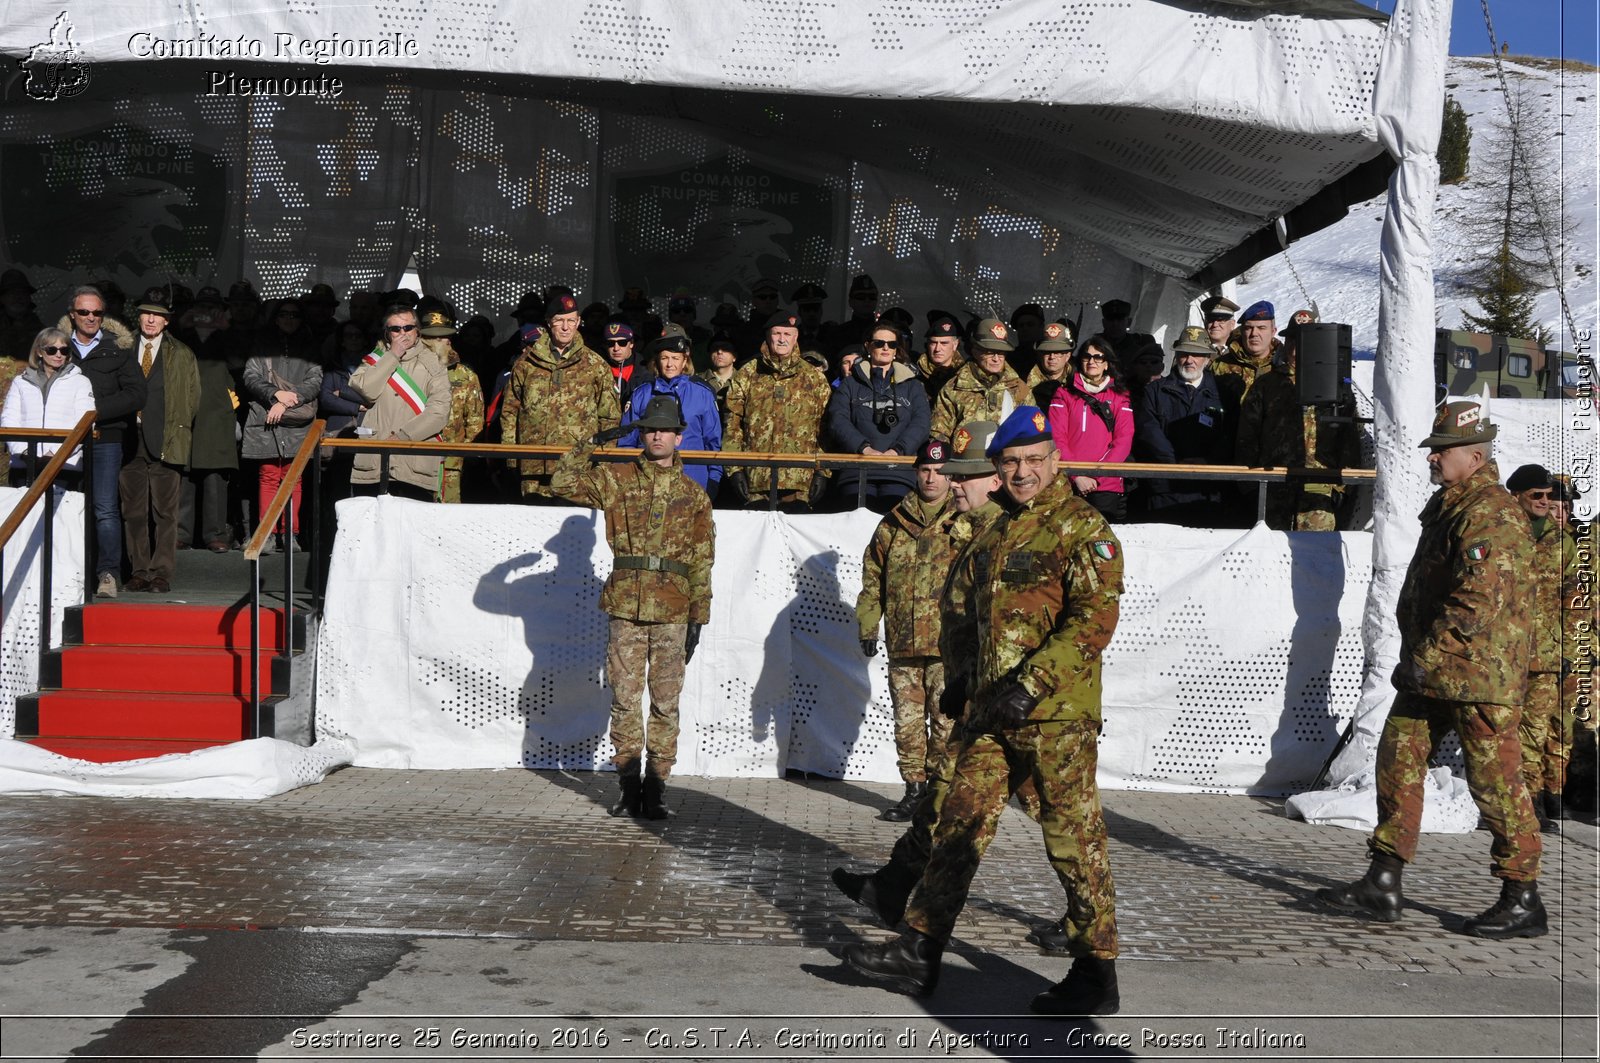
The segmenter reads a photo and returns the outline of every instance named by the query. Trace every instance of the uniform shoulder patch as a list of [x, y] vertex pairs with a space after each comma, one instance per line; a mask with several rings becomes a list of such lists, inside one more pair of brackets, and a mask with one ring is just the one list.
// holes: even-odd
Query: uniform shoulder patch
[[1116, 558], [1118, 554], [1118, 544], [1110, 540], [1097, 540], [1092, 543], [1092, 550], [1096, 557], [1102, 560], [1111, 560]]
[[1474, 562], [1486, 560], [1490, 554], [1490, 543], [1486, 540], [1482, 540], [1469, 545], [1464, 553], [1467, 559]]

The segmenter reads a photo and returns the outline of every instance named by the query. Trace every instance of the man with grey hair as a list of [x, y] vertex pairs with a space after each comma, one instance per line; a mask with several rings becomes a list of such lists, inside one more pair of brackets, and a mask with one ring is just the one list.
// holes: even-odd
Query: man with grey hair
[[1317, 891], [1317, 902], [1335, 912], [1388, 923], [1401, 919], [1403, 866], [1415, 856], [1423, 809], [1424, 782], [1430, 759], [1448, 732], [1457, 732], [1471, 792], [1492, 838], [1492, 874], [1503, 881], [1499, 902], [1461, 928], [1469, 935], [1495, 939], [1544, 935], [1548, 919], [1537, 889], [1542, 846], [1534, 810], [1522, 776], [1518, 728], [1527, 677], [1531, 639], [1531, 602], [1525, 586], [1534, 556], [1528, 519], [1501, 484], [1490, 446], [1496, 433], [1476, 402], [1458, 401], [1441, 406], [1426, 440], [1431, 482], [1440, 486], [1421, 513], [1422, 531], [1399, 598], [1400, 653], [1391, 681], [1398, 692], [1381, 735], [1376, 764], [1378, 823], [1368, 843], [1372, 861], [1365, 877], [1347, 885]]
[[106, 317], [104, 299], [97, 287], [81, 286], [70, 292], [68, 312], [59, 326], [69, 334], [82, 368], [93, 389], [96, 410], [95, 439], [90, 445], [92, 470], [89, 486], [96, 528], [96, 596], [111, 598], [117, 597], [123, 554], [119, 483], [125, 438], [133, 434], [136, 414], [144, 408], [147, 396], [146, 380], [132, 354], [133, 336], [121, 323]]

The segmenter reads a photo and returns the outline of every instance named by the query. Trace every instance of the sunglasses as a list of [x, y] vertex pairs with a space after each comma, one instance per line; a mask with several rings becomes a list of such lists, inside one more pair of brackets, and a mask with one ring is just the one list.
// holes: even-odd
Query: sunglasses
[[1110, 362], [1109, 357], [1103, 353], [1090, 351], [1081, 356], [1081, 361], [1086, 362], [1091, 361]]
[[406, 325], [394, 325], [386, 326], [385, 331], [390, 334], [406, 333], [416, 331], [418, 327], [415, 323]]
[[867, 347], [875, 349], [898, 348], [898, 342], [894, 340], [881, 340], [873, 339], [868, 342]]
[[1531, 490], [1525, 492], [1525, 496], [1532, 500], [1549, 500], [1552, 496], [1551, 490]]
[[607, 341], [607, 347], [622, 347], [631, 345], [634, 341], [630, 339], [615, 339]]
[[47, 346], [40, 347], [41, 352], [47, 354], [53, 354], [66, 355], [70, 353], [70, 348], [66, 346]]
[[104, 317], [104, 310], [91, 310], [73, 309], [72, 314], [76, 316], [87, 317]]

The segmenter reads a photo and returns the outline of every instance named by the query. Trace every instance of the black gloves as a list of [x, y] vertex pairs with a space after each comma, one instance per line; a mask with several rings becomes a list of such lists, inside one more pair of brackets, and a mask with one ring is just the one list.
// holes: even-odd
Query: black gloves
[[1391, 676], [1391, 682], [1396, 691], [1411, 693], [1421, 693], [1425, 673], [1421, 666], [1409, 659], [1398, 662]]
[[876, 656], [878, 648], [878, 641], [874, 638], [862, 638], [860, 641], [861, 648], [865, 657], [871, 658]]
[[691, 621], [687, 625], [685, 648], [685, 664], [691, 661], [696, 650], [700, 637], [702, 625]]
[[965, 677], [960, 677], [953, 680], [947, 680], [939, 699], [938, 708], [941, 714], [952, 720], [960, 719], [964, 711], [967, 698]]
[[1030, 718], [1038, 702], [1020, 683], [1014, 681], [1007, 683], [997, 691], [990, 703], [988, 716], [994, 726], [1001, 729], [1013, 729], [1019, 727]]
[[621, 425], [596, 433], [592, 438], [593, 445], [599, 446], [616, 440], [628, 434], [632, 429], [632, 425]]
[[725, 473], [720, 491], [729, 491], [734, 502], [743, 505], [749, 501], [749, 485], [747, 472], [741, 469], [730, 473]]

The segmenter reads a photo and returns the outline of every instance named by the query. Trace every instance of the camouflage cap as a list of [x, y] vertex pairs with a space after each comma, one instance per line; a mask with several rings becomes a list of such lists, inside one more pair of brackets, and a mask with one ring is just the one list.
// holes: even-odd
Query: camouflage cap
[[1459, 400], [1440, 407], [1433, 422], [1432, 433], [1417, 446], [1432, 449], [1441, 449], [1490, 441], [1496, 437], [1497, 428], [1484, 420], [1482, 406], [1475, 401]]
[[984, 456], [989, 444], [999, 429], [998, 423], [987, 420], [974, 420], [963, 423], [957, 430], [951, 442], [950, 455], [944, 466], [944, 474], [952, 476], [970, 476], [992, 474], [996, 472], [994, 464]]
[[1188, 326], [1182, 330], [1179, 338], [1174, 344], [1173, 349], [1175, 353], [1205, 354], [1208, 358], [1215, 353], [1209, 341], [1203, 328], [1196, 326]]
[[1074, 346], [1072, 331], [1069, 326], [1061, 322], [1048, 322], [1043, 329], [1043, 338], [1035, 346], [1035, 350], [1039, 352], [1071, 352]]
[[983, 349], [1008, 353], [1015, 350], [1015, 336], [1009, 325], [995, 318], [985, 318], [977, 324], [974, 334], [974, 341], [976, 346]]

